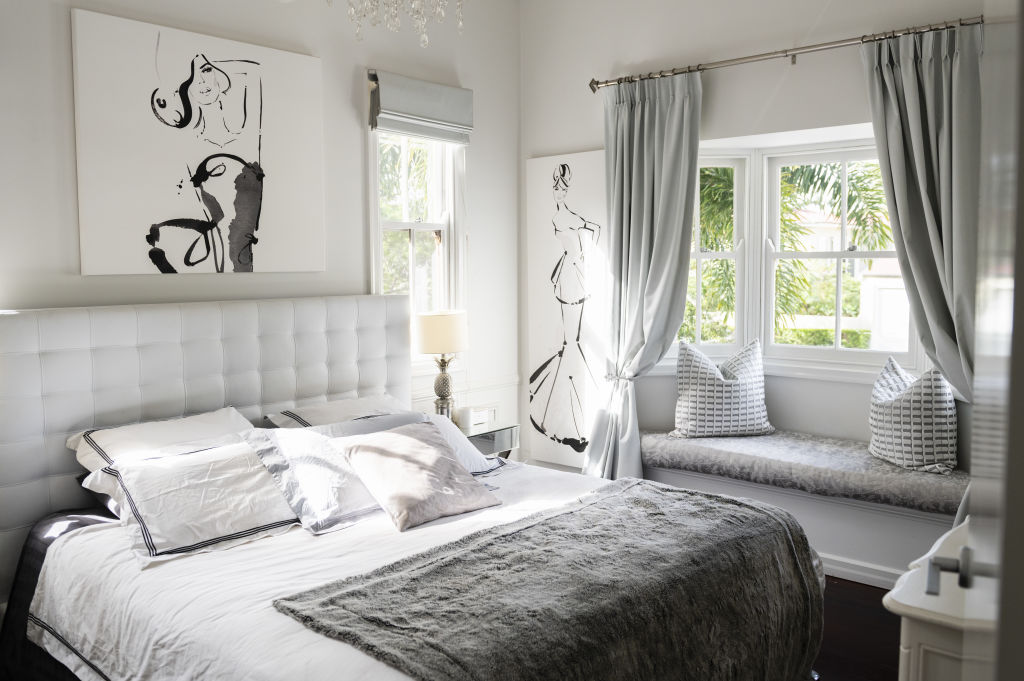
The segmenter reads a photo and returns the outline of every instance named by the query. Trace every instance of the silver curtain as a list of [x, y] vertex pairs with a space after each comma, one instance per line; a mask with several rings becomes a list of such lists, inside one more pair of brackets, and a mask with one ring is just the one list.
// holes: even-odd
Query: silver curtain
[[696, 183], [702, 89], [699, 72], [670, 77], [620, 84], [606, 89], [605, 108], [606, 182], [609, 210], [608, 260], [611, 279], [611, 339], [608, 362], [609, 378], [613, 380], [607, 405], [597, 413], [583, 472], [610, 479], [628, 476], [642, 477], [634, 379], [649, 371], [659, 361], [676, 337], [684, 315]]
[[875, 140], [878, 150], [896, 250], [906, 286], [913, 317], [928, 356], [968, 402], [972, 395], [974, 344], [974, 310], [977, 262], [980, 143], [980, 65], [982, 49], [982, 27], [976, 25], [892, 38], [862, 45], [862, 57], [867, 74]]

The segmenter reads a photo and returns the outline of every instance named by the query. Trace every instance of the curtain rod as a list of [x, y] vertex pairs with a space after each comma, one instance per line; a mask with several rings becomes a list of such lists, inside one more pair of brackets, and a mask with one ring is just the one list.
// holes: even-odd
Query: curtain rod
[[844, 47], [905, 35], [923, 33], [957, 27], [984, 23], [984, 16], [979, 16], [971, 18], [960, 19], [850, 38], [764, 53], [743, 57], [717, 61], [666, 70], [628, 76], [602, 81], [592, 79], [588, 85], [595, 94], [599, 88], [624, 83], [671, 76], [698, 71], [703, 71], [737, 65], [789, 57], [794, 65], [798, 55]]

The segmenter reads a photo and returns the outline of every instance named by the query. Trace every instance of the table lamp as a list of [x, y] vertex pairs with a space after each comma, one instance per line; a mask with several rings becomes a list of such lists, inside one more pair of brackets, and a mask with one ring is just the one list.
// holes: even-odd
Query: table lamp
[[440, 371], [434, 382], [434, 390], [437, 397], [435, 404], [436, 413], [451, 418], [453, 407], [451, 375], [447, 373], [447, 367], [454, 359], [453, 354], [467, 350], [468, 344], [468, 330], [466, 314], [464, 310], [446, 310], [418, 315], [416, 322], [416, 339], [420, 353], [440, 355], [435, 361]]

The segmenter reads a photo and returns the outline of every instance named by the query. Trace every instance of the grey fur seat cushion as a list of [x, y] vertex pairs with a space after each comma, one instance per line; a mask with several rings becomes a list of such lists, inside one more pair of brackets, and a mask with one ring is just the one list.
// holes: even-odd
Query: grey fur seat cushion
[[643, 464], [647, 467], [678, 469], [803, 491], [817, 495], [839, 497], [945, 514], [955, 514], [969, 480], [969, 474], [959, 469], [946, 476], [908, 470], [883, 461], [871, 455], [866, 442], [830, 438], [788, 431], [778, 431], [773, 434], [755, 437], [678, 438], [668, 433], [644, 433], [641, 445]]

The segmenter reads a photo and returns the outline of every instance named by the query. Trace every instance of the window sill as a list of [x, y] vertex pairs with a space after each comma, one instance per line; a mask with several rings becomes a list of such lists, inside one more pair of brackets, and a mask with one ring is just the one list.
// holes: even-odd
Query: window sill
[[[804, 379], [829, 382], [860, 384], [873, 384], [881, 371], [884, 360], [880, 361], [877, 366], [870, 364], [802, 359], [798, 360], [791, 360], [769, 357], [764, 357], [765, 376]], [[659, 377], [675, 376], [677, 371], [677, 355], [674, 347], [666, 355], [646, 376]], [[708, 356], [717, 363], [730, 355], [716, 353]]]

